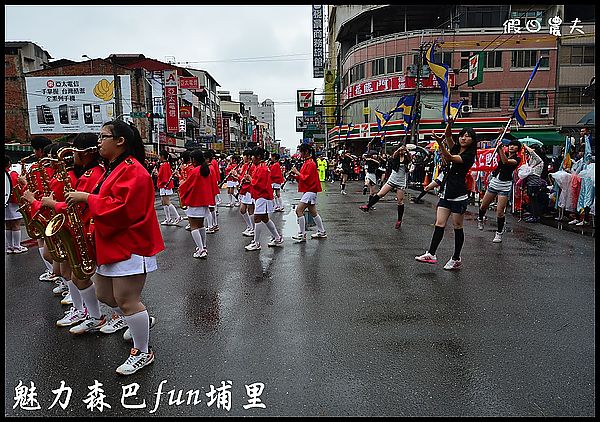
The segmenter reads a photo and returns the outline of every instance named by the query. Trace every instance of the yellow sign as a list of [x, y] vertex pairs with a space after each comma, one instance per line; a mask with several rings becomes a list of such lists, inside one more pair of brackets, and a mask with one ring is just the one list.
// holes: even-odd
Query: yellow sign
[[370, 115], [370, 107], [363, 107], [363, 115]]

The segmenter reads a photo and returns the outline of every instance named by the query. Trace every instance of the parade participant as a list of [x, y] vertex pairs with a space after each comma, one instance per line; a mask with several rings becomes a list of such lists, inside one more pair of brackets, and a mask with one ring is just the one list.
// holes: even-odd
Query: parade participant
[[209, 214], [206, 219], [206, 227], [207, 225], [206, 233], [210, 234], [215, 233], [219, 230], [218, 221], [218, 211], [216, 206], [221, 203], [219, 183], [220, 183], [220, 173], [217, 160], [214, 157], [214, 151], [210, 150], [204, 151], [204, 157], [210, 169], [213, 181], [212, 185], [214, 198], [213, 204], [209, 206]]
[[270, 164], [269, 168], [272, 182], [272, 186], [274, 194], [274, 211], [279, 212], [284, 212], [284, 209], [282, 201], [280, 192], [282, 185], [285, 181], [281, 169], [279, 161], [280, 157], [279, 153], [271, 153], [270, 160]]
[[496, 211], [498, 228], [493, 239], [493, 243], [500, 243], [504, 232], [505, 222], [505, 212], [513, 182], [513, 173], [520, 163], [519, 152], [521, 148], [521, 143], [517, 140], [513, 140], [508, 143], [508, 157], [502, 145], [497, 148], [499, 159], [498, 165], [495, 170], [491, 173], [492, 176], [489, 182], [487, 190], [480, 205], [477, 221], [478, 229], [483, 231], [484, 227], [484, 217], [492, 201], [497, 197], [497, 206]]
[[353, 173], [352, 166], [352, 156], [346, 151], [340, 151], [339, 165], [340, 177], [340, 186], [341, 194], [345, 195], [347, 194], [345, 189], [349, 176]]
[[186, 180], [179, 186], [181, 199], [187, 207], [186, 212], [191, 228], [191, 235], [196, 245], [196, 249], [192, 256], [195, 258], [207, 258], [206, 230], [204, 226], [204, 218], [209, 214], [209, 205], [214, 204], [214, 191], [212, 186], [213, 182], [209, 165], [206, 162], [203, 153], [198, 149], [191, 152], [190, 156], [193, 167], [188, 173]]
[[9, 254], [26, 252], [28, 248], [21, 245], [21, 227], [20, 229], [22, 215], [18, 211], [19, 205], [15, 193], [15, 189], [19, 189], [18, 182], [19, 175], [15, 170], [11, 171], [11, 160], [6, 154], [4, 163], [5, 171], [9, 176], [11, 180], [13, 188], [9, 198], [9, 202], [5, 207], [5, 227], [6, 253]]
[[263, 225], [266, 225], [272, 236], [268, 246], [271, 247], [283, 246], [283, 238], [278, 232], [273, 221], [269, 219], [269, 214], [273, 212], [273, 191], [269, 168], [265, 161], [266, 151], [260, 147], [255, 147], [252, 151], [254, 170], [252, 175], [248, 174], [245, 176], [245, 180], [250, 183], [250, 194], [255, 202], [254, 207], [254, 237], [252, 242], [244, 247], [248, 251], [261, 250], [260, 235], [263, 229]]
[[295, 209], [299, 230], [298, 234], [292, 236], [292, 239], [298, 243], [306, 242], [306, 229], [305, 224], [304, 211], [308, 208], [310, 214], [313, 218], [317, 226], [318, 232], [310, 236], [314, 239], [328, 238], [324, 226], [322, 220], [317, 210], [317, 193], [322, 191], [321, 184], [319, 180], [314, 151], [308, 144], [301, 144], [299, 148], [301, 158], [304, 162], [300, 170], [293, 168], [292, 173], [298, 182], [298, 192], [304, 193], [303, 194], [299, 204]]
[[[58, 266], [53, 266], [51, 257], [46, 249], [43, 238], [37, 239], [38, 247], [38, 251], [44, 264], [47, 269], [39, 278], [40, 281], [48, 281], [55, 282], [60, 276]], [[31, 172], [35, 176], [39, 165], [39, 160], [47, 156], [47, 152], [52, 144], [52, 142], [47, 138], [43, 136], [38, 136], [31, 139], [31, 146], [38, 161], [31, 166], [28, 172]], [[19, 188], [24, 194], [27, 189], [40, 197], [42, 196], [38, 192], [42, 193], [43, 188], [40, 177], [35, 178], [36, 183], [34, 186], [28, 186], [24, 173], [18, 177]]]
[[366, 195], [369, 191], [369, 200], [377, 191], [377, 178], [376, 173], [380, 165], [377, 151], [370, 151], [363, 155], [364, 159], [365, 168], [366, 168], [364, 180], [363, 195]]
[[[95, 288], [90, 278], [79, 279], [70, 267], [66, 268], [72, 272], [66, 278], [69, 293], [61, 303], [67, 302], [73, 305], [55, 324], [60, 327], [70, 326], [83, 321], [85, 322], [69, 329], [72, 334], [82, 334], [88, 331], [86, 313], [97, 319], [101, 319], [100, 305], [96, 296]], [[79, 150], [73, 152], [74, 169], [71, 184], [71, 189], [87, 192], [91, 192], [104, 173], [104, 169], [100, 165], [97, 150], [97, 135], [93, 133], [80, 133], [73, 139], [73, 148]], [[52, 209], [57, 213], [65, 214], [69, 211], [64, 198], [56, 198], [52, 195], [43, 197], [41, 201], [42, 205]], [[89, 233], [90, 218], [88, 208], [82, 204], [78, 205], [81, 218], [83, 233]], [[87, 149], [94, 149], [87, 152], [82, 152]]]
[[321, 181], [322, 182], [326, 180], [326, 172], [328, 165], [327, 161], [320, 153], [317, 159], [317, 164], [319, 176], [319, 181]]
[[[145, 154], [144, 145], [138, 130], [133, 126], [119, 120], [115, 120], [103, 124], [98, 137], [99, 153], [107, 162], [105, 174], [92, 193], [82, 192], [71, 192], [66, 195], [66, 202], [70, 206], [80, 202], [86, 202], [93, 222], [97, 266], [95, 284], [98, 299], [123, 313], [130, 330], [134, 345], [127, 360], [117, 368], [116, 373], [129, 376], [154, 361], [154, 352], [149, 346], [149, 331], [150, 319], [141, 297], [147, 274], [157, 269], [156, 255], [165, 248], [154, 206], [154, 191], [151, 177], [143, 165]], [[90, 316], [97, 329], [106, 323], [103, 319], [98, 320]]]
[[238, 168], [239, 158], [236, 156], [231, 156], [229, 165], [225, 169], [225, 178], [229, 200], [229, 202], [226, 206], [228, 207], [239, 206], [239, 204], [236, 199], [234, 204], [234, 198], [235, 188], [240, 184], [235, 178], [233, 172], [234, 169]]
[[242, 233], [243, 236], [254, 237], [254, 205], [250, 190], [250, 185], [246, 179], [246, 175], [252, 176], [255, 167], [251, 161], [252, 159], [252, 150], [245, 150], [243, 153], [243, 159], [244, 163], [238, 173], [236, 171], [236, 176], [239, 182], [240, 213], [246, 225], [246, 229]]
[[[176, 177], [178, 177], [179, 185], [183, 183], [187, 177], [187, 173], [194, 167], [190, 163], [190, 152], [186, 150], [182, 152], [180, 156], [182, 161], [178, 168], [176, 172]], [[181, 202], [181, 198], [180, 193], [178, 187], [178, 194], [179, 198], [180, 206], [185, 213], [185, 206]], [[184, 229], [189, 231], [191, 228], [189, 222]], [[187, 220], [187, 214], [181, 219]]]
[[476, 132], [471, 128], [463, 128], [458, 135], [459, 142], [455, 143], [452, 137], [451, 127], [453, 123], [453, 119], [449, 117], [445, 132], [445, 140], [448, 145], [448, 151], [443, 137], [436, 135], [434, 137], [439, 146], [443, 161], [449, 164], [441, 186], [440, 199], [437, 206], [435, 228], [429, 249], [425, 254], [414, 257], [418, 262], [437, 263], [436, 250], [443, 237], [445, 227], [450, 216], [452, 216], [455, 235], [455, 244], [454, 253], [443, 268], [447, 270], [460, 269], [462, 264], [460, 253], [464, 242], [463, 220], [467, 205], [468, 198], [465, 180], [465, 176], [475, 162], [477, 147]]
[[404, 199], [407, 182], [408, 166], [411, 162], [411, 158], [405, 145], [402, 145], [393, 152], [391, 162], [392, 170], [390, 175], [381, 189], [376, 193], [372, 194], [369, 198], [368, 204], [359, 207], [362, 211], [367, 212], [382, 198], [392, 189], [396, 189], [397, 209], [397, 221], [395, 225], [396, 230], [401, 228], [404, 209]]
[[165, 149], [159, 153], [160, 161], [160, 166], [158, 171], [157, 182], [162, 205], [165, 213], [165, 220], [160, 224], [165, 225], [177, 225], [182, 219], [175, 207], [170, 201], [170, 195], [172, 195], [174, 186], [172, 169], [168, 160], [169, 154]]

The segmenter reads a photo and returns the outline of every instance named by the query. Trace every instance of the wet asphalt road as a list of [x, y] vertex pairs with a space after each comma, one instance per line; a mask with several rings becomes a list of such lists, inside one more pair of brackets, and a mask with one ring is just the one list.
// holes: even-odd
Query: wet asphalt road
[[[462, 270], [454, 273], [441, 269], [453, 251], [454, 237], [450, 225], [438, 250], [438, 265], [420, 264], [413, 259], [428, 248], [433, 229], [435, 198], [430, 194], [421, 205], [407, 203], [402, 230], [395, 230], [396, 205], [387, 197], [368, 216], [356, 208], [364, 202], [360, 182], [350, 182], [347, 196], [339, 195], [339, 185], [326, 183], [318, 207], [330, 238], [294, 245], [289, 236], [296, 232], [296, 221], [291, 207], [300, 197], [292, 183], [283, 194], [286, 213], [276, 213], [272, 219], [286, 237], [284, 248], [266, 248], [267, 232], [260, 253], [243, 250], [249, 239], [241, 236], [244, 225], [237, 209], [219, 208], [220, 232], [208, 236], [208, 260], [192, 259], [193, 241], [183, 221], [180, 228], [161, 226], [166, 248], [158, 257], [159, 270], [148, 275], [142, 301], [159, 322], [151, 331], [150, 342], [156, 353], [155, 363], [130, 377], [118, 377], [113, 370], [126, 359], [130, 345], [122, 339], [122, 331], [112, 335], [94, 334], [76, 338], [54, 324], [66, 309], [51, 292], [52, 285], [37, 280], [44, 268], [36, 249], [5, 257], [5, 415], [58, 416], [301, 416], [393, 415], [398, 416], [595, 416], [595, 289], [594, 238], [539, 225], [529, 225], [507, 216], [508, 231], [502, 244], [493, 244], [495, 217], [492, 212], [486, 231], [478, 231], [472, 215], [466, 215]], [[15, 406], [15, 388], [21, 380], [27, 387], [34, 383], [41, 410], [27, 411]], [[109, 408], [88, 410], [83, 402], [95, 380], [101, 383]], [[230, 410], [211, 402], [207, 393], [222, 386], [230, 383]], [[73, 391], [67, 410], [51, 405], [62, 379]], [[259, 398], [264, 408], [243, 408], [251, 399], [244, 386], [259, 382], [265, 385]], [[140, 386], [136, 396], [124, 399], [126, 405], [146, 403], [145, 409], [126, 409], [121, 402], [122, 386], [134, 383]], [[189, 389], [200, 391], [198, 405], [187, 401]], [[169, 404], [169, 390], [174, 399], [181, 393], [184, 404]], [[155, 205], [161, 222], [165, 217], [158, 197]], [[162, 394], [156, 409], [157, 391], [162, 380]]]

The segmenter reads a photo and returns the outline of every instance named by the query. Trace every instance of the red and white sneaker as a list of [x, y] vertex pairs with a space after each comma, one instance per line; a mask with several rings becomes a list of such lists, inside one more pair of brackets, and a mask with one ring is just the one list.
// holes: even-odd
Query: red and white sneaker
[[446, 270], [457, 270], [461, 268], [461, 259], [457, 260], [450, 258], [443, 268]]
[[438, 263], [437, 262], [437, 258], [436, 256], [431, 254], [428, 252], [426, 252], [426, 253], [420, 256], [416, 256], [415, 259], [416, 261], [434, 264]]
[[150, 347], [148, 353], [141, 352], [139, 349], [131, 348], [130, 355], [126, 361], [116, 369], [116, 372], [121, 375], [130, 375], [136, 372], [146, 366], [150, 364], [154, 361], [154, 351]]

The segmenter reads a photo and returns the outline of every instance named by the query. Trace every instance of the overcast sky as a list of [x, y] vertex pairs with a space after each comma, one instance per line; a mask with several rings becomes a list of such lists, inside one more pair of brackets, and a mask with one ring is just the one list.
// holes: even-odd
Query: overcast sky
[[5, 41], [31, 41], [46, 50], [54, 60], [63, 58], [78, 61], [86, 60], [82, 54], [95, 58], [105, 58], [112, 54], [143, 54], [149, 58], [166, 61], [168, 56], [174, 56], [179, 65], [208, 71], [221, 86], [217, 89], [231, 92], [232, 100], [239, 101], [239, 91], [250, 90], [257, 94], [259, 103], [270, 97], [275, 103], [276, 138], [282, 140], [282, 145], [294, 149], [301, 137], [301, 133], [295, 131], [296, 97], [296, 89], [316, 89], [322, 92], [323, 80], [312, 78], [312, 26], [310, 5], [211, 6], [28, 6], [5, 5]]

